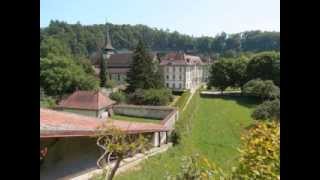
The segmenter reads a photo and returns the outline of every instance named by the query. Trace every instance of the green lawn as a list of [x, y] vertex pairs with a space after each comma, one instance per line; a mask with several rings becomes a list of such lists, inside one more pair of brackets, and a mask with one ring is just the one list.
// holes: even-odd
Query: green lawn
[[152, 157], [144, 162], [133, 171], [130, 171], [119, 175], [114, 179], [121, 180], [131, 180], [150, 179], [154, 180], [159, 179], [165, 179], [166, 174], [176, 174], [180, 167], [181, 158], [185, 155], [189, 155], [197, 153], [206, 156], [209, 160], [213, 161], [221, 167], [227, 172], [230, 172], [232, 166], [236, 164], [238, 155], [239, 155], [236, 148], [240, 146], [240, 133], [244, 131], [245, 127], [249, 126], [252, 122], [250, 115], [253, 108], [256, 104], [254, 100], [243, 97], [217, 98], [201, 98], [197, 92], [188, 105], [187, 109], [184, 111], [176, 125], [178, 130], [182, 133], [182, 142], [178, 145], [159, 155]]
[[117, 120], [130, 121], [137, 122], [152, 123], [160, 123], [161, 121], [161, 119], [155, 119], [138, 117], [130, 116], [115, 114], [111, 116], [112, 119]]

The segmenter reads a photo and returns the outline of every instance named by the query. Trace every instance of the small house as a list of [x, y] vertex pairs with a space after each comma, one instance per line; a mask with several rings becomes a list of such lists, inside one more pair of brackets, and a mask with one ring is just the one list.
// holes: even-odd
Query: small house
[[64, 111], [83, 115], [88, 116], [96, 117], [100, 119], [104, 119], [108, 117], [108, 113], [112, 107], [116, 102], [112, 100], [107, 96], [105, 95], [100, 91], [76, 91], [64, 100], [62, 100], [59, 104], [58, 109]]

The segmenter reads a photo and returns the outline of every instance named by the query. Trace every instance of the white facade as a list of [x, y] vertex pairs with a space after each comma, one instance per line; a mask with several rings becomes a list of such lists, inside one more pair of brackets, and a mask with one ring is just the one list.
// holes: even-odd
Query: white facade
[[197, 87], [203, 80], [203, 66], [198, 64], [189, 65], [187, 64], [181, 65], [177, 65], [169, 63], [169, 64], [163, 66], [164, 77], [165, 81], [165, 85], [166, 87], [176, 91], [180, 91], [193, 89]]

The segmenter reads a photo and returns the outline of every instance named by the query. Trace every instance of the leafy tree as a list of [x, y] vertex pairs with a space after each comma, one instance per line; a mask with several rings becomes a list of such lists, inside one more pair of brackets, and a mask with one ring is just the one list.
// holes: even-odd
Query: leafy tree
[[86, 73], [91, 75], [95, 75], [95, 72], [89, 59], [85, 58], [80, 58], [77, 60], [76, 61], [83, 69]]
[[246, 83], [243, 88], [244, 94], [251, 96], [259, 97], [260, 98], [264, 100], [267, 99], [274, 99], [280, 97], [280, 89], [270, 80], [268, 80], [264, 81], [259, 79], [255, 79]]
[[[232, 34], [221, 33], [214, 37], [207, 36], [198, 38], [176, 32], [177, 31], [171, 32], [167, 30], [153, 28], [143, 25], [117, 25], [108, 23], [113, 44], [115, 48], [120, 50], [125, 49], [133, 49], [141, 38], [152, 50], [168, 51], [166, 50], [181, 50], [194, 52], [204, 54], [213, 55], [216, 53], [223, 54], [233, 52], [250, 52], [272, 51], [280, 51], [280, 32], [248, 31]], [[96, 51], [105, 38], [105, 25], [94, 25], [84, 26], [79, 23], [73, 24], [69, 24], [65, 22], [57, 21], [51, 21], [49, 26], [40, 29], [40, 47], [46, 49], [48, 48], [45, 41], [49, 38], [53, 38], [60, 41], [74, 57], [87, 57]], [[42, 55], [41, 51], [41, 57], [47, 57]]]
[[[128, 156], [135, 154], [139, 152], [143, 152], [150, 147], [150, 143], [149, 143], [147, 138], [140, 134], [127, 134], [122, 131], [116, 127], [111, 127], [105, 124], [97, 129], [97, 144], [104, 152], [101, 157], [97, 161], [98, 167], [105, 170], [105, 174], [108, 180], [112, 180], [115, 174], [119, 167], [122, 160]], [[116, 159], [114, 166], [109, 167], [111, 166], [110, 157], [112, 156]], [[102, 162], [105, 158], [109, 166], [107, 168], [103, 166]]]
[[106, 86], [107, 78], [107, 71], [106, 62], [101, 56], [100, 63], [100, 70], [99, 74], [100, 80], [100, 87], [104, 87]]
[[261, 122], [257, 123], [255, 127], [251, 128], [242, 138], [243, 140], [242, 147], [240, 150], [240, 154], [239, 165], [233, 171], [232, 175], [232, 179], [243, 179], [247, 180], [252, 179], [280, 179], [280, 123], [275, 121], [271, 122]]
[[48, 57], [49, 54], [52, 54], [56, 56], [70, 56], [71, 52], [71, 51], [67, 44], [60, 40], [56, 38], [52, 37], [50, 37], [43, 39], [43, 40], [40, 47], [40, 57]]
[[280, 120], [280, 100], [278, 99], [277, 99], [270, 101], [266, 101], [256, 107], [256, 108], [251, 115], [252, 118], [258, 120]]
[[241, 34], [232, 34], [234, 35], [230, 35], [226, 40], [226, 50], [232, 50], [236, 52], [239, 52], [241, 49]]
[[211, 68], [209, 80], [209, 87], [211, 87], [213, 86], [220, 90], [222, 93], [228, 86], [232, 85], [232, 81], [230, 76], [230, 72], [232, 67], [231, 61], [229, 60], [220, 60], [214, 63], [213, 64]]
[[241, 57], [239, 58], [238, 58], [233, 61], [232, 62], [232, 66], [230, 74], [230, 78], [232, 81], [232, 86], [235, 87], [239, 87], [242, 89], [243, 89], [243, 85], [247, 82], [247, 75], [246, 68], [247, 70], [248, 59]]
[[139, 41], [139, 42], [134, 52], [132, 64], [130, 69], [127, 75], [127, 83], [129, 84], [127, 88], [128, 91], [131, 92], [135, 91], [137, 89], [142, 89], [159, 88], [159, 86], [163, 86], [163, 81], [164, 80], [160, 79], [162, 75], [158, 72], [160, 70], [159, 69], [152, 60], [152, 59], [146, 49], [142, 41]]
[[58, 95], [61, 96], [66, 93], [70, 93], [77, 89], [88, 90], [95, 89], [98, 87], [97, 80], [93, 76], [89, 75], [84, 71], [82, 67], [77, 64], [70, 58], [66, 57], [62, 57], [50, 55], [49, 57], [40, 59], [40, 83], [48, 95], [54, 96]]
[[252, 58], [248, 64], [247, 68], [247, 72], [249, 80], [259, 78], [263, 80], [273, 80], [275, 84], [279, 86], [280, 84], [280, 54], [275, 52], [263, 52], [265, 53], [260, 53], [256, 55]]

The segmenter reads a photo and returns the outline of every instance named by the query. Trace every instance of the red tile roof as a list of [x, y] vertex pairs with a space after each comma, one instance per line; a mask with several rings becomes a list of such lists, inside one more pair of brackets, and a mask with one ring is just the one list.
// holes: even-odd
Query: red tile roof
[[162, 58], [160, 65], [166, 65], [170, 63], [177, 65], [189, 65], [198, 64], [202, 64], [202, 61], [200, 57], [191, 55], [188, 55], [184, 53], [176, 52], [172, 52], [167, 54]]
[[96, 118], [70, 113], [45, 109], [40, 108], [40, 138], [57, 137], [62, 137], [85, 136], [91, 136], [95, 134], [97, 128], [104, 124], [111, 127], [114, 126], [122, 130], [127, 133], [136, 133], [155, 132], [168, 131], [168, 129], [162, 125], [158, 124], [148, 123], [144, 123], [121, 121], [108, 119], [107, 121], [100, 120]]
[[66, 99], [61, 101], [59, 104], [59, 107], [66, 108], [84, 109], [93, 110], [97, 110], [108, 107], [109, 106], [116, 103], [108, 97], [104, 95], [99, 91], [76, 91]]

